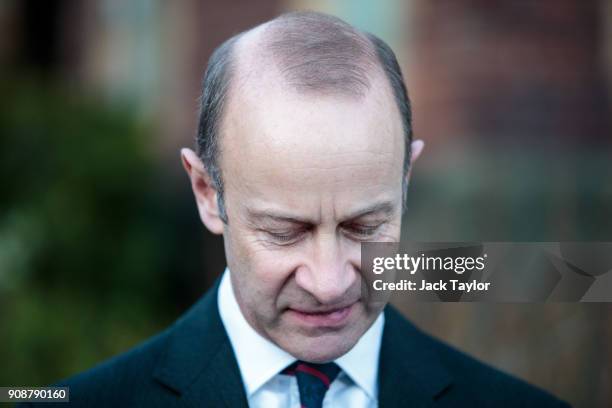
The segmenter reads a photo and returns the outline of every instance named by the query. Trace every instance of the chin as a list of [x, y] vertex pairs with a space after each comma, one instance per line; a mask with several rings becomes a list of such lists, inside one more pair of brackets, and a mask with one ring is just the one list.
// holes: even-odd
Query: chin
[[315, 363], [324, 363], [332, 361], [347, 353], [357, 343], [358, 337], [353, 341], [347, 341], [346, 337], [339, 334], [328, 336], [324, 336], [313, 338], [292, 339], [291, 343], [281, 347], [298, 359], [303, 361]]

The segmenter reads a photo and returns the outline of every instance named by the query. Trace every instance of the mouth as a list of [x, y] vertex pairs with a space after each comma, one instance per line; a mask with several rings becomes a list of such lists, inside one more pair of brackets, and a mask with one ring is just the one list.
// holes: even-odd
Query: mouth
[[302, 310], [290, 308], [286, 311], [292, 319], [296, 320], [303, 325], [325, 328], [337, 328], [343, 326], [348, 321], [357, 302], [356, 302], [344, 307], [328, 310], [321, 311], [315, 310]]

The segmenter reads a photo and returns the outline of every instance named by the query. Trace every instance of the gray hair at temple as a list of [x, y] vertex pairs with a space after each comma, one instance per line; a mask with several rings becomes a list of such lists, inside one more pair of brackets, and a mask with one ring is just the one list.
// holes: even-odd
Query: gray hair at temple
[[[287, 85], [302, 93], [335, 93], [360, 98], [369, 90], [373, 69], [381, 67], [390, 85], [403, 125], [405, 140], [404, 175], [408, 172], [410, 165], [412, 134], [412, 123], [410, 103], [399, 64], [393, 51], [384, 41], [372, 34], [359, 30], [336, 17], [314, 12], [295, 12], [284, 14], [265, 24], [263, 48], [280, 70]], [[216, 190], [220, 217], [224, 223], [228, 223], [223, 196], [223, 182], [219, 162], [219, 142], [220, 126], [234, 70], [234, 51], [236, 43], [247, 32], [243, 32], [232, 37], [219, 46], [210, 57], [203, 79], [196, 143], [196, 149]], [[404, 176], [402, 185], [404, 207], [406, 202], [407, 182]]]

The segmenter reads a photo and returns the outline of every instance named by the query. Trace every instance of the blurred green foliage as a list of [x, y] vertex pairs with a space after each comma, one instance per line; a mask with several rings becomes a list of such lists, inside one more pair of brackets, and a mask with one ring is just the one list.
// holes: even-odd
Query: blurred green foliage
[[155, 197], [156, 169], [150, 149], [152, 135], [149, 129], [135, 121], [128, 109], [110, 108], [75, 94], [41, 85], [36, 81], [15, 81], [1, 84], [0, 135], [0, 345], [0, 385], [43, 385], [91, 366], [103, 359], [126, 349], [165, 326], [176, 312], [163, 292], [166, 277], [164, 273], [176, 245], [156, 220], [161, 211], [159, 197]]

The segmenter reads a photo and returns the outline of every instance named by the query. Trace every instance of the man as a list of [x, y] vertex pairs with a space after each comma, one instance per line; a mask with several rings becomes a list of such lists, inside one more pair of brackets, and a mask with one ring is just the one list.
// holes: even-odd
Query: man
[[437, 406], [442, 407], [565, 406], [553, 396], [476, 361], [420, 332], [390, 307], [373, 301], [367, 291], [361, 292], [360, 242], [400, 240], [401, 217], [412, 164], [422, 151], [423, 143], [413, 139], [410, 108], [399, 66], [392, 51], [383, 41], [330, 16], [310, 12], [288, 14], [227, 40], [211, 57], [204, 81], [196, 152], [183, 148], [182, 161], [191, 182], [201, 220], [210, 231], [223, 236], [228, 267], [217, 284], [187, 314], [166, 331], [133, 350], [61, 384], [70, 386], [71, 400], [83, 406], [148, 406], [356, 407]]

